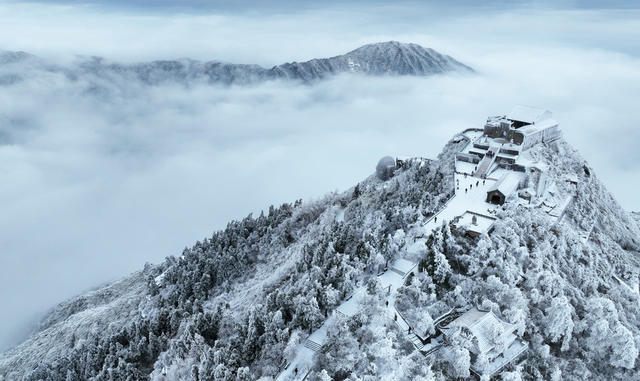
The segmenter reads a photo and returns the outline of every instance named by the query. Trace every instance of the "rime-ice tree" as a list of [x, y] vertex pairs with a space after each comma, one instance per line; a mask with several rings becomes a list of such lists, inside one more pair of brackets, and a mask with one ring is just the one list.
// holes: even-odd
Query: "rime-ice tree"
[[433, 267], [433, 279], [435, 283], [442, 286], [444, 285], [448, 285], [448, 280], [451, 273], [451, 267], [446, 257], [441, 253], [436, 253], [434, 262]]
[[573, 308], [566, 297], [567, 296], [561, 295], [552, 299], [551, 304], [545, 311], [546, 319], [546, 334], [553, 343], [562, 342], [561, 350], [564, 351], [568, 349], [571, 340], [574, 324], [572, 317]]
[[446, 347], [442, 355], [444, 360], [449, 366], [448, 372], [451, 378], [465, 378], [470, 376], [470, 372], [471, 360], [469, 351], [464, 347], [457, 345], [453, 345]]
[[618, 312], [614, 304], [611, 300], [604, 298], [590, 298], [587, 302], [588, 313], [586, 314], [585, 319], [580, 322], [580, 326], [586, 331], [586, 337], [583, 342], [584, 345], [590, 348], [589, 355], [599, 361], [607, 361], [611, 366], [629, 369], [633, 369], [638, 353], [633, 333], [619, 321]]

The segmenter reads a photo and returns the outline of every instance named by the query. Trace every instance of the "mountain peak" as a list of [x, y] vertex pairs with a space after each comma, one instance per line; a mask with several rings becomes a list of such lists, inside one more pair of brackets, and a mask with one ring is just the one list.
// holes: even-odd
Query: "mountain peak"
[[387, 49], [404, 50], [413, 48], [426, 49], [420, 45], [413, 43], [405, 43], [393, 40], [389, 40], [391, 41], [386, 41], [366, 44], [359, 47], [353, 50], [352, 52], [363, 50], [378, 49]]
[[348, 59], [355, 63], [362, 71], [368, 74], [381, 74], [414, 75], [422, 76], [450, 72], [474, 72], [469, 66], [465, 65], [449, 56], [414, 43], [404, 43], [396, 41], [389, 41], [376, 43], [366, 44], [344, 55]]
[[28, 53], [21, 51], [4, 51], [0, 50], [0, 64], [11, 64], [25, 61], [30, 60], [34, 60], [36, 57]]

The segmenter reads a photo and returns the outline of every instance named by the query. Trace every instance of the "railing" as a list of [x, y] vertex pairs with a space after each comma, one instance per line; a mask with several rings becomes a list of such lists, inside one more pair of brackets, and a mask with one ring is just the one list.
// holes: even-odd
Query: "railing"
[[455, 309], [451, 309], [450, 311], [444, 314], [437, 318], [434, 322], [434, 326], [436, 329], [440, 329], [440, 326], [444, 327], [451, 322], [461, 314], [457, 312], [456, 313]]
[[442, 206], [438, 211], [438, 212], [428, 218], [425, 224], [428, 224], [431, 220], [439, 215], [445, 210], [448, 205], [453, 199], [455, 196], [455, 183], [454, 186], [454, 192], [452, 196], [448, 198]]

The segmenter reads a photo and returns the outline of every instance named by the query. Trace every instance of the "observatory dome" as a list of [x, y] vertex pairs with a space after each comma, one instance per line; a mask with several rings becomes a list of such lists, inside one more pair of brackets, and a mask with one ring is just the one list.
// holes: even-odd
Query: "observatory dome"
[[376, 167], [376, 176], [382, 180], [386, 180], [393, 176], [393, 172], [396, 168], [396, 161], [393, 157], [389, 156], [385, 156], [380, 159]]

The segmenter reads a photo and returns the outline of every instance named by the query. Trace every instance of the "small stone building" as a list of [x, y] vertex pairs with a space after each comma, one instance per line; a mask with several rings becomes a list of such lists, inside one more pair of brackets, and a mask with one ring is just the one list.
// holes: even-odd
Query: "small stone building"
[[467, 210], [467, 211], [460, 216], [454, 219], [455, 224], [457, 227], [465, 230], [466, 234], [472, 237], [477, 237], [483, 234], [490, 232], [496, 219], [495, 217], [490, 216]]
[[487, 192], [486, 202], [497, 205], [503, 205], [507, 197], [518, 189], [521, 179], [521, 174], [517, 173], [518, 172], [509, 171], [502, 176], [498, 181], [491, 186]]

